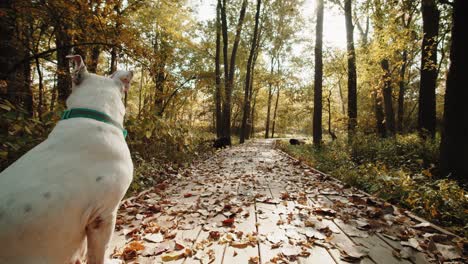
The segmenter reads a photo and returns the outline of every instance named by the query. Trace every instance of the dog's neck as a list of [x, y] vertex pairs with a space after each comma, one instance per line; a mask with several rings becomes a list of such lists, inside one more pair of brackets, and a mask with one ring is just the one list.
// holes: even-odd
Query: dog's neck
[[92, 74], [85, 82], [75, 89], [69, 97], [66, 102], [68, 109], [77, 108], [87, 108], [99, 111], [105, 113], [122, 126], [125, 113], [125, 108], [122, 102], [122, 93], [111, 84], [110, 79]]

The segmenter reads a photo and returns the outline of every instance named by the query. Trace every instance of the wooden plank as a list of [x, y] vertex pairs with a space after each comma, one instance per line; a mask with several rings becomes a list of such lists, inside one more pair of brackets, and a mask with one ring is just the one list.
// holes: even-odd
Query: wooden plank
[[[223, 263], [248, 263], [250, 258], [259, 257], [259, 252], [258, 243], [254, 243], [256, 244], [252, 247], [250, 245], [244, 248], [236, 248], [231, 246], [227, 246], [225, 251]], [[243, 219], [240, 223], [236, 224], [236, 231], [243, 231], [243, 237], [249, 234], [254, 235], [257, 231], [256, 224], [255, 205], [253, 204], [244, 209], [249, 212], [249, 216]]]
[[[412, 263], [404, 259], [399, 259], [393, 254], [394, 249], [388, 244], [379, 237], [373, 234], [368, 233], [368, 237], [361, 237], [350, 234], [346, 234], [346, 230], [354, 230], [358, 232], [360, 231], [356, 227], [345, 223], [339, 219], [335, 219], [334, 221], [337, 226], [353, 241], [357, 244], [365, 247], [369, 249], [369, 256], [372, 260], [376, 262], [395, 263]], [[333, 201], [326, 195], [318, 195], [322, 198], [320, 203], [324, 203], [329, 207], [333, 206]]]
[[[302, 264], [309, 263], [337, 263], [334, 259], [330, 254], [327, 249], [319, 246], [313, 246], [309, 251], [310, 255], [306, 257], [299, 257], [298, 262]], [[283, 202], [278, 205], [278, 209], [285, 212], [285, 217], [290, 213], [296, 216], [300, 213], [296, 208], [296, 201], [286, 201], [288, 202]], [[270, 190], [273, 198], [280, 199], [283, 192], [285, 188], [282, 188], [280, 182], [272, 182]], [[301, 235], [305, 241], [306, 237]]]

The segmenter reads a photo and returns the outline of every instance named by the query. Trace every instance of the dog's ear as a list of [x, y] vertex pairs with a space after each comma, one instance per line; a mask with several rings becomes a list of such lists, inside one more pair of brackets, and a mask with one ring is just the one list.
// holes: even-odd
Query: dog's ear
[[72, 77], [73, 83], [74, 85], [78, 85], [82, 82], [84, 78], [87, 73], [87, 70], [83, 60], [81, 56], [79, 55], [67, 55], [66, 57], [74, 62], [74, 68], [72, 72]]
[[130, 88], [130, 84], [133, 77], [133, 71], [128, 71], [118, 70], [109, 77], [121, 84], [123, 88], [123, 92], [128, 92], [128, 91]]

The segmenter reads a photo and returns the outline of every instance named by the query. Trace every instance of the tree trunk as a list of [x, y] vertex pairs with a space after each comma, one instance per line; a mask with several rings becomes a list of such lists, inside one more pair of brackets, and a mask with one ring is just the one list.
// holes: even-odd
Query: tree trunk
[[139, 92], [138, 109], [138, 114], [137, 118], [140, 119], [141, 114], [143, 105], [142, 104], [142, 94], [143, 86], [144, 72], [144, 68], [142, 64], [141, 69], [141, 74], [140, 79]]
[[255, 17], [255, 21], [253, 37], [251, 47], [247, 64], [245, 83], [244, 100], [244, 104], [242, 121], [240, 135], [240, 144], [244, 143], [246, 136], [248, 127], [247, 122], [250, 115], [251, 102], [250, 101], [252, 97], [251, 94], [252, 93], [251, 88], [251, 76], [253, 73], [254, 68], [253, 63], [253, 59], [257, 45], [257, 41], [259, 24], [259, 20], [261, 5], [261, 0], [257, 0], [257, 5]]
[[[234, 81], [235, 68], [237, 51], [239, 44], [240, 40], [240, 36], [242, 29], [247, 6], [247, 0], [243, 0], [238, 21], [236, 28], [236, 33], [232, 48], [231, 55], [229, 63], [229, 67], [228, 78], [225, 87], [225, 99], [223, 107], [223, 120], [224, 124], [223, 129], [224, 135], [222, 136], [227, 137], [228, 145], [231, 145], [231, 104]], [[223, 5], [221, 9], [223, 25], [223, 36], [227, 34], [226, 7], [226, 0], [223, 0]], [[224, 44], [226, 45], [224, 48], [227, 54], [227, 39], [225, 39]]]
[[402, 54], [402, 63], [400, 71], [399, 89], [398, 100], [397, 124], [397, 131], [402, 134], [403, 130], [404, 108], [404, 99], [406, 83], [405, 82], [405, 77], [407, 62], [407, 52], [405, 49]]
[[444, 111], [444, 123], [442, 133], [441, 150], [440, 159], [442, 176], [449, 175], [463, 184], [467, 184], [468, 174], [468, 111], [467, 107], [468, 93], [466, 86], [468, 82], [468, 75], [466, 71], [468, 67], [467, 57], [468, 59], [468, 41], [466, 37], [468, 34], [468, 17], [466, 13], [468, 9], [468, 1], [464, 0], [454, 0], [453, 5], [452, 40], [450, 50], [450, 65], [447, 77]]
[[36, 58], [36, 68], [39, 80], [39, 101], [37, 107], [38, 114], [39, 120], [42, 120], [43, 108], [43, 97], [44, 93], [43, 82], [43, 75], [40, 67], [40, 63], [39, 58]]
[[316, 32], [315, 55], [315, 65], [314, 88], [314, 103], [313, 126], [313, 142], [315, 146], [320, 146], [322, 139], [322, 84], [323, 72], [322, 49], [323, 21], [324, 9], [323, 0], [317, 0], [317, 17]]
[[216, 9], [217, 13], [216, 22], [216, 44], [215, 67], [215, 123], [217, 138], [221, 137], [223, 133], [222, 128], [222, 115], [221, 108], [222, 110], [221, 97], [222, 97], [221, 90], [221, 71], [220, 67], [221, 37], [221, 31], [220, 10], [221, 8], [219, 0]]
[[435, 94], [437, 78], [437, 39], [439, 27], [439, 18], [440, 14], [435, 0], [422, 0], [421, 6], [423, 21], [423, 37], [421, 61], [421, 76], [419, 96], [419, 103], [418, 126], [420, 134], [424, 137], [429, 134], [433, 139], [435, 136], [436, 114], [436, 107]]
[[17, 12], [14, 8], [15, 1], [7, 1], [0, 2], [0, 8], [3, 14], [0, 17], [0, 35], [1, 39], [0, 44], [0, 92], [1, 98], [9, 99], [13, 104], [24, 107], [32, 116], [32, 96], [30, 88], [30, 66], [29, 61], [22, 63], [21, 62], [28, 53], [22, 43], [20, 34], [24, 33], [25, 29], [20, 20], [17, 16]]
[[54, 74], [53, 85], [53, 87], [51, 93], [50, 107], [50, 111], [53, 112], [55, 107], [55, 105], [57, 98], [57, 83], [56, 74]]
[[[265, 138], [268, 138], [269, 136], [270, 123], [271, 107], [272, 100], [273, 96], [272, 85], [272, 81], [270, 80], [268, 86], [269, 84], [268, 93], [267, 112], [265, 130]], [[274, 55], [273, 57], [272, 55], [271, 60], [270, 78], [272, 78], [274, 69]]]
[[345, 6], [344, 4], [345, 13], [346, 29], [347, 47], [348, 57], [347, 55], [348, 73], [348, 137], [351, 138], [353, 137], [356, 131], [357, 121], [357, 86], [356, 63], [356, 58], [354, 44], [354, 27], [352, 23], [352, 0], [345, 0]]
[[99, 61], [99, 56], [101, 52], [101, 48], [99, 46], [95, 46], [91, 49], [91, 53], [90, 62], [87, 66], [87, 70], [92, 73], [96, 73]]
[[340, 75], [338, 82], [337, 83], [339, 91], [339, 93], [341, 104], [341, 111], [343, 116], [347, 115], [346, 114], [346, 106], [343, 94], [343, 89], [341, 84], [342, 78]]
[[69, 68], [69, 60], [65, 57], [71, 53], [71, 48], [69, 48], [71, 44], [71, 39], [67, 31], [68, 27], [63, 23], [59, 23], [61, 24], [56, 25], [55, 31], [57, 51], [57, 81], [58, 101], [60, 105], [65, 105], [65, 102], [71, 92], [71, 78]]
[[395, 118], [393, 106], [392, 94], [391, 79], [391, 75], [389, 67], [389, 63], [387, 59], [383, 59], [381, 62], [381, 66], [384, 71], [383, 80], [383, 86], [382, 91], [384, 103], [385, 115], [385, 124], [388, 131], [390, 135], [394, 135], [395, 133]]
[[249, 138], [254, 137], [255, 127], [255, 122], [254, 124], [255, 118], [255, 112], [258, 92], [255, 92], [255, 96], [253, 98], [253, 103], [251, 113], [251, 118], [250, 116], [251, 122], [249, 134]]
[[166, 69], [166, 62], [168, 55], [166, 49], [167, 45], [168, 45], [162, 34], [157, 34], [159, 35], [156, 39], [154, 43], [154, 50], [155, 54], [159, 54], [154, 65], [155, 69], [155, 73], [153, 78], [155, 85], [155, 94], [154, 92], [155, 97], [154, 104], [155, 114], [158, 116], [162, 116], [163, 112], [164, 112], [163, 107], [164, 109], [165, 102], [164, 98], [165, 94]]
[[118, 51], [116, 50], [119, 49], [115, 46], [113, 46], [110, 53], [111, 55], [111, 59], [110, 63], [109, 74], [111, 74], [115, 72], [117, 68], [117, 55]]
[[276, 124], [276, 120], [278, 107], [280, 94], [280, 87], [278, 86], [277, 88], [276, 101], [273, 115], [272, 126], [271, 138], [274, 138], [275, 128]]
[[387, 135], [384, 119], [383, 102], [381, 93], [379, 91], [375, 91], [374, 94], [375, 107], [376, 125], [377, 133], [378, 133], [380, 137], [385, 138]]
[[332, 91], [330, 88], [329, 93], [327, 98], [328, 108], [328, 132], [333, 141], [337, 139], [337, 138], [336, 134], [332, 131], [331, 124], [331, 101]]

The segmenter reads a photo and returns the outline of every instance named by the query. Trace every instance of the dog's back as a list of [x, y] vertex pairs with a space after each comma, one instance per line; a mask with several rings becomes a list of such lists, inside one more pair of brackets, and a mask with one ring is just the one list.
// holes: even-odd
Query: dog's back
[[[79, 254], [86, 238], [88, 245], [88, 263], [104, 263], [104, 252], [113, 230], [117, 208], [131, 181], [133, 169], [130, 153], [121, 129], [111, 124], [88, 118], [73, 118], [60, 121], [45, 141], [31, 150], [0, 174], [0, 264], [30, 264], [34, 263], [59, 264], [74, 263], [79, 260]], [[70, 56], [78, 62], [74, 74], [74, 89], [67, 101], [68, 108], [89, 108], [106, 114], [117, 123], [122, 124], [125, 109], [121, 101], [121, 94], [128, 86], [133, 74], [122, 70], [116, 78], [126, 78], [122, 80], [88, 74], [80, 56]]]

